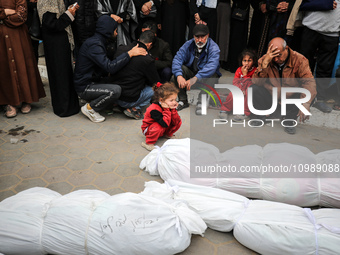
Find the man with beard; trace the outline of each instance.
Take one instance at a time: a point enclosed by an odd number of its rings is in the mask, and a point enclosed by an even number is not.
[[[96,31],[94,35],[86,40],[82,45],[79,51],[79,55],[76,64],[74,74],[74,85],[79,97],[89,102],[84,105],[81,109],[82,113],[86,116],[93,122],[101,122],[105,120],[105,117],[101,116],[98,112],[115,103],[121,95],[121,87],[115,84],[111,84],[104,80],[109,74],[111,75],[116,73],[129,63],[130,59],[135,56],[146,55],[147,51],[142,48],[138,48],[138,45],[114,59],[110,60],[107,55],[105,43],[108,38],[117,36],[117,27],[118,23],[108,15],[102,15],[98,20],[96,27]]]
[[[220,51],[219,47],[209,36],[209,28],[205,25],[199,24],[194,27],[193,32],[194,38],[186,42],[179,50],[173,59],[172,68],[175,80],[174,81],[177,87],[179,87],[180,91],[178,95],[179,100],[179,104],[177,108],[178,111],[183,109],[189,106],[186,91],[190,89],[198,80],[206,78],[218,78],[222,75],[219,71],[219,63]]]

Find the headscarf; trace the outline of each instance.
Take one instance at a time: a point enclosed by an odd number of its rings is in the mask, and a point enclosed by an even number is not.
[[[41,24],[42,24],[43,15],[47,12],[56,13],[57,20],[66,10],[66,8],[63,0],[39,0],[37,3],[37,7],[40,20]],[[69,42],[71,47],[71,50],[74,50],[74,45],[75,47],[73,34],[72,32],[71,25],[70,25],[65,28],[65,30],[67,33]]]

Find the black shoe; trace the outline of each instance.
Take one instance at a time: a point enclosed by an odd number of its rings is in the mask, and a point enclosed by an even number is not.
[[[330,113],[332,110],[333,109],[324,102],[322,101],[316,101],[318,102],[314,103],[313,107],[314,107],[321,111],[325,113]]]
[[[250,120],[250,125],[253,127],[260,127],[264,125],[266,123],[264,121],[256,120]]]
[[[296,133],[296,127],[294,126],[295,122],[293,121],[285,121],[285,123],[287,127],[284,127],[284,131],[287,133],[292,135]]]
[[[178,104],[177,109],[176,107],[177,111],[183,110],[184,108],[188,108],[189,106],[189,105],[187,101],[179,101]]]
[[[296,128],[294,127],[285,127],[284,130],[285,132],[292,135],[296,133]]]

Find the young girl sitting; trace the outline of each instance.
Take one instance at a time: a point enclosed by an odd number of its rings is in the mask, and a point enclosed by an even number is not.
[[[167,138],[173,138],[173,134],[179,129],[182,123],[181,118],[180,118],[176,109],[178,105],[176,99],[179,91],[173,83],[167,82],[163,84],[159,83],[153,86],[154,94],[153,100],[151,105],[147,109],[144,117],[142,126],[141,126],[143,134],[146,136],[146,141],[141,143],[143,147],[150,151],[154,149],[154,145],[160,136],[164,136]]]
[[[233,81],[233,85],[241,89],[244,95],[244,107],[245,115],[238,115],[234,116],[233,121],[241,121],[247,118],[250,114],[247,102],[247,90],[252,84],[252,77],[256,69],[257,63],[257,56],[253,51],[249,50],[244,50],[241,54],[240,58],[241,66],[236,70],[235,75]],[[227,119],[228,112],[232,111],[233,107],[233,98],[232,93],[229,93],[226,99],[226,102],[222,103],[220,114],[219,112],[219,117],[223,119]]]

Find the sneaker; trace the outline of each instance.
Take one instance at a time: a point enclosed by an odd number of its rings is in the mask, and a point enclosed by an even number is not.
[[[87,107],[88,103],[86,103],[82,108],[81,106],[81,110],[84,115],[88,117],[91,121],[96,123],[101,122],[103,122],[105,119],[105,117],[101,116],[99,113],[94,111],[93,109],[89,110],[88,109]]]
[[[177,111],[183,110],[182,109],[190,107],[189,106],[189,105],[187,101],[180,101],[178,102]]]
[[[244,115],[235,115],[232,120],[235,122],[241,122],[245,120],[247,120],[250,118],[248,116]]]
[[[333,109],[324,102],[322,101],[316,101],[318,102],[314,103],[313,107],[314,107],[321,111],[325,113],[330,113],[332,110]]]
[[[142,147],[150,151],[151,151],[156,148],[155,147],[153,144],[147,144],[146,142],[142,142],[141,145]]]
[[[222,119],[227,119],[228,115],[228,112],[226,111],[220,111],[218,115],[219,118]]]

